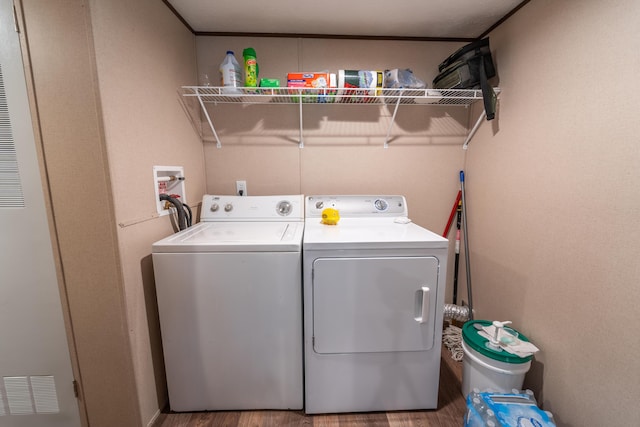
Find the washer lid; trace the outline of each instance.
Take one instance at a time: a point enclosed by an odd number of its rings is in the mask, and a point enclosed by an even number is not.
[[[393,218],[342,218],[337,225],[323,225],[318,218],[310,218],[305,221],[304,249],[363,249],[380,248],[385,249],[402,248],[406,249],[415,248],[448,248],[448,240],[428,230],[413,223],[396,223]]]
[[[153,253],[170,252],[247,252],[251,251],[266,252],[300,251],[304,224],[299,222],[202,222],[187,229],[154,243],[153,248]]]

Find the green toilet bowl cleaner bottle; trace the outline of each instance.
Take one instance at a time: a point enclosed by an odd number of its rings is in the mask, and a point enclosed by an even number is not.
[[[247,48],[243,50],[244,64],[244,81],[245,87],[257,87],[259,70],[256,53],[253,48]]]

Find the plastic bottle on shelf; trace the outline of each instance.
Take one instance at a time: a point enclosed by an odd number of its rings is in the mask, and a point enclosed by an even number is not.
[[[227,51],[226,55],[220,66],[221,85],[225,88],[223,93],[240,93],[240,88],[242,85],[242,70],[232,51]]]
[[[255,50],[250,47],[243,50],[244,66],[244,77],[245,87],[257,87],[258,83],[258,79],[259,69],[257,61],[257,56]]]

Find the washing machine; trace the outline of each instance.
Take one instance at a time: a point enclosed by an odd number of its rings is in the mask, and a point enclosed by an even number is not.
[[[304,199],[302,195],[284,196],[223,196],[207,195],[203,198],[200,223],[152,244],[152,255],[170,406],[173,411],[278,409],[303,409],[302,290],[301,248],[304,225]]]
[[[448,240],[410,221],[404,196],[308,196],[305,200],[305,231],[303,241],[304,342],[305,365],[305,412],[310,413],[326,413],[430,409],[437,408]],[[336,225],[326,225],[321,218],[326,208],[337,209],[340,219]]]

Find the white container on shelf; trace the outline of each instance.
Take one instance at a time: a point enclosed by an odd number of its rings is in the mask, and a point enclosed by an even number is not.
[[[233,51],[227,51],[224,59],[220,66],[221,86],[224,86],[223,93],[239,93],[242,91],[238,88],[242,87],[242,69],[235,57]]]

